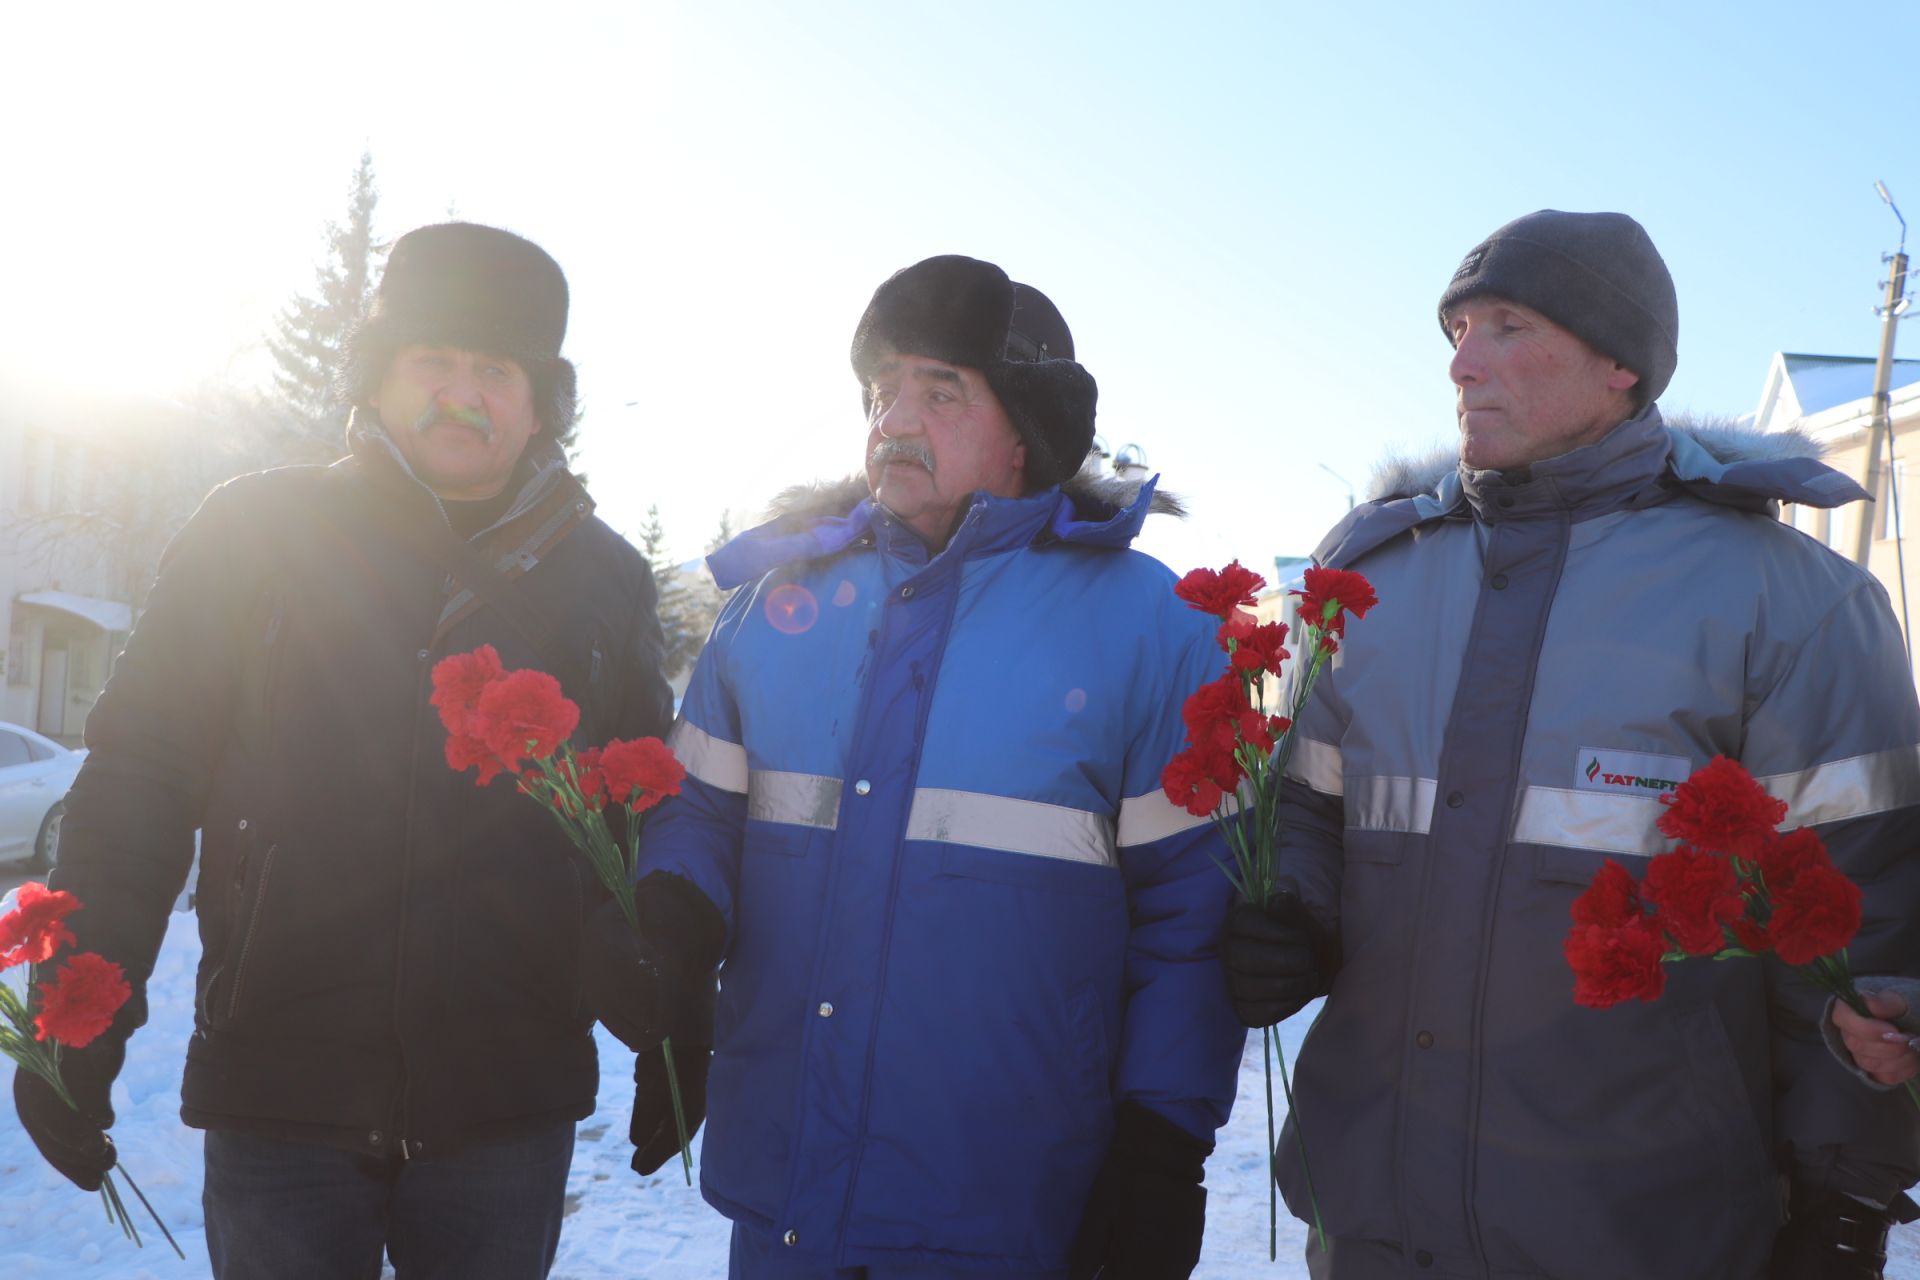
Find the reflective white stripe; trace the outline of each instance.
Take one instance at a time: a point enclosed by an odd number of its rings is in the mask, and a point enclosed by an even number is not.
[[[1337,796],[1343,794],[1343,762],[1338,746],[1302,736],[1293,739],[1287,763],[1286,776],[1324,794]]]
[[[1657,795],[1615,794],[1531,786],[1524,791],[1512,834],[1513,841],[1646,857],[1667,851],[1674,843],[1658,831],[1656,825],[1663,808]]]
[[[1767,776],[1758,779],[1770,794],[1789,803],[1788,822],[1797,825],[1812,825],[1850,819],[1920,804],[1920,746],[1908,746],[1821,764],[1802,771]]]
[[[755,770],[749,774],[747,816],[751,819],[785,823],[829,830],[836,828],[842,781],[837,778],[790,772]]]
[[[748,770],[747,755],[743,746],[708,734],[682,717],[672,726],[666,743],[689,774],[710,786],[736,793],[748,792]]]
[[[1183,833],[1211,822],[1211,816],[1195,816],[1169,800],[1162,788],[1149,793],[1123,799],[1118,816],[1118,844],[1123,847],[1142,845]]]
[[[1100,865],[1113,865],[1115,850],[1114,821],[1103,815],[1073,808],[982,793],[920,787],[915,793],[907,824],[906,839],[960,844]]]
[[[1437,783],[1434,779],[1397,777],[1371,777],[1358,779],[1346,794],[1346,825],[1353,829],[1428,834],[1437,792]]]

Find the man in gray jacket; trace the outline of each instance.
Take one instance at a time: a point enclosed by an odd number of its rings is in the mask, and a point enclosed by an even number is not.
[[[1825,839],[1837,865],[1864,890],[1864,924],[1850,951],[1857,973],[1920,973],[1920,711],[1884,590],[1862,570],[1774,518],[1781,501],[1830,508],[1866,495],[1798,438],[1669,429],[1654,404],[1676,365],[1677,302],[1667,269],[1641,226],[1621,214],[1542,211],[1511,222],[1469,253],[1440,299],[1462,434],[1457,467],[1399,481],[1332,531],[1314,559],[1371,577],[1381,604],[1347,640],[1300,726],[1283,810],[1282,873],[1296,891],[1266,913],[1239,909],[1224,957],[1243,1019],[1263,1026],[1330,992],[1298,1064],[1296,1104],[1331,1249],[1308,1251],[1313,1276],[1341,1280],[1426,1276],[1576,1280],[1827,1280],[1881,1275],[1886,1235],[1920,1169],[1920,1117],[1902,1093],[1876,1092],[1850,1077],[1821,1044],[1822,995],[1770,959],[1669,964],[1664,996],[1602,1010],[1577,1007],[1562,947],[1572,903],[1607,857],[1635,870],[1668,845],[1655,829],[1661,792],[1720,754],[1740,761]],[[1288,1133],[1274,1164],[1291,1209],[1308,1217],[1308,1191]]]

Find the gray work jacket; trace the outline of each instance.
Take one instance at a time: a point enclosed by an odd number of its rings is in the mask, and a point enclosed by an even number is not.
[[[1779,437],[1673,432],[1651,408],[1595,444],[1515,473],[1451,471],[1429,492],[1362,505],[1323,542],[1317,561],[1367,574],[1381,602],[1350,634],[1302,723],[1282,815],[1282,872],[1341,932],[1344,964],[1299,1060],[1296,1095],[1338,1280],[1392,1276],[1553,1277],[1557,1280],[1751,1280],[1763,1270],[1780,1217],[1782,1172],[1889,1197],[1920,1170],[1920,1126],[1906,1097],[1861,1088],[1826,1053],[1816,1025],[1823,998],[1770,959],[1670,964],[1664,996],[1600,1011],[1576,1006],[1563,949],[1571,903],[1608,856],[1640,875],[1649,856],[1670,846],[1656,831],[1660,794],[1720,753],[1740,761],[1791,806],[1789,823],[1816,825],[1841,868],[1865,890],[1865,924],[1851,951],[1856,972],[1920,972],[1920,711],[1886,593],[1862,570],[1774,518],[1777,500],[1832,507],[1865,495],[1810,456],[1781,456]],[[1291,1210],[1310,1214],[1291,1131],[1274,1162]]]

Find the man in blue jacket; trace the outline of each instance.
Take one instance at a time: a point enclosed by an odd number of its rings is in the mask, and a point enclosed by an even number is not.
[[[1219,668],[1210,622],[1176,600],[1169,571],[1128,547],[1153,503],[1152,484],[1116,493],[1075,477],[1092,439],[1096,390],[1054,305],[992,264],[950,255],[905,268],[878,288],[851,346],[869,427],[864,478],[794,498],[787,514],[736,539],[709,560],[722,588],[738,587],[696,669],[671,740],[689,779],[649,826],[642,851],[641,934],[605,912],[585,956],[590,1002],[637,1049],[674,1030],[697,985],[724,957],[710,1080],[702,1191],[734,1224],[733,1277],[1187,1276],[1197,1259],[1204,1218],[1203,1163],[1230,1108],[1242,1043],[1215,954],[1229,895],[1216,832],[1167,801],[1158,778],[1182,743],[1181,701]]]

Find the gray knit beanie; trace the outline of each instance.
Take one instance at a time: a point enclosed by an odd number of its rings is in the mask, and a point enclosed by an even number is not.
[[[1579,337],[1596,350],[1641,376],[1634,393],[1642,407],[1656,400],[1669,383],[1677,362],[1677,300],[1671,276],[1645,230],[1633,218],[1614,212],[1577,213],[1544,209],[1507,223],[1467,254],[1438,303],[1440,325],[1450,338],[1448,310],[1472,296],[1491,295],[1528,306]]]

